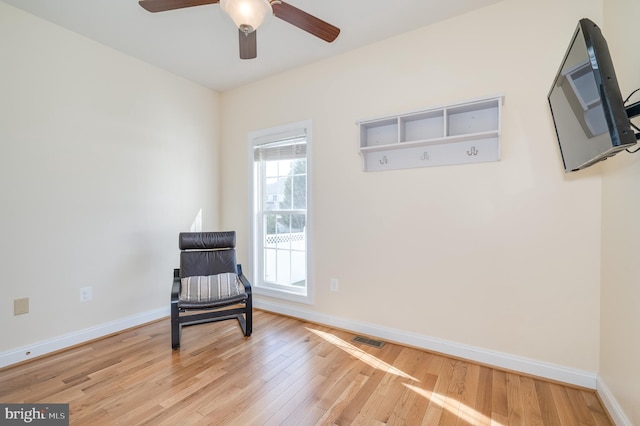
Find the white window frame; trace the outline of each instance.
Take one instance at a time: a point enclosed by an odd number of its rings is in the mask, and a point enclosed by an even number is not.
[[[249,133],[248,141],[249,187],[250,198],[249,203],[251,210],[249,228],[250,263],[252,267],[252,289],[254,294],[261,295],[307,304],[313,304],[314,289],[311,257],[312,225],[312,179],[313,175],[312,168],[312,125],[311,120],[303,121],[261,130]],[[256,233],[262,232],[261,226],[256,225],[258,220],[262,220],[256,185],[254,147],[267,141],[275,141],[284,139],[302,131],[306,132],[306,185],[307,189],[306,198],[306,246],[305,250],[306,260],[306,294],[289,291],[285,288],[274,285],[265,284],[261,279],[262,265],[262,244],[256,238],[262,239],[262,234],[256,237]]]

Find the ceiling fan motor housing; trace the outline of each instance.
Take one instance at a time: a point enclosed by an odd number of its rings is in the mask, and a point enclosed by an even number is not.
[[[223,10],[230,15],[236,26],[243,32],[248,33],[255,31],[262,23],[266,15],[272,13],[272,8],[269,0],[220,0],[220,5]]]

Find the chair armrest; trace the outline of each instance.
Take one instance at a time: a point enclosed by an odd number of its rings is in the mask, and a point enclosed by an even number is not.
[[[238,276],[245,289],[245,292],[249,294],[252,290],[251,289],[251,284],[248,280],[243,274],[242,271],[242,267],[239,263],[237,266]]]
[[[171,293],[171,302],[177,302],[179,298],[179,296],[181,289],[181,281],[180,276],[179,269],[174,269],[174,274]]]

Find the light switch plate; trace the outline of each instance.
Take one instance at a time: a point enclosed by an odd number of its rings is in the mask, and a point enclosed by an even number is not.
[[[14,316],[25,314],[29,313],[29,298],[22,298],[20,299],[15,299],[14,302]]]

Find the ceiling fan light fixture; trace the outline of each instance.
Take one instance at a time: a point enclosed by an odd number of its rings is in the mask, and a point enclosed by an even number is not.
[[[272,13],[272,8],[269,0],[220,0],[220,5],[223,10],[230,15],[236,26],[243,32],[248,33],[255,31],[262,23],[267,13]]]

